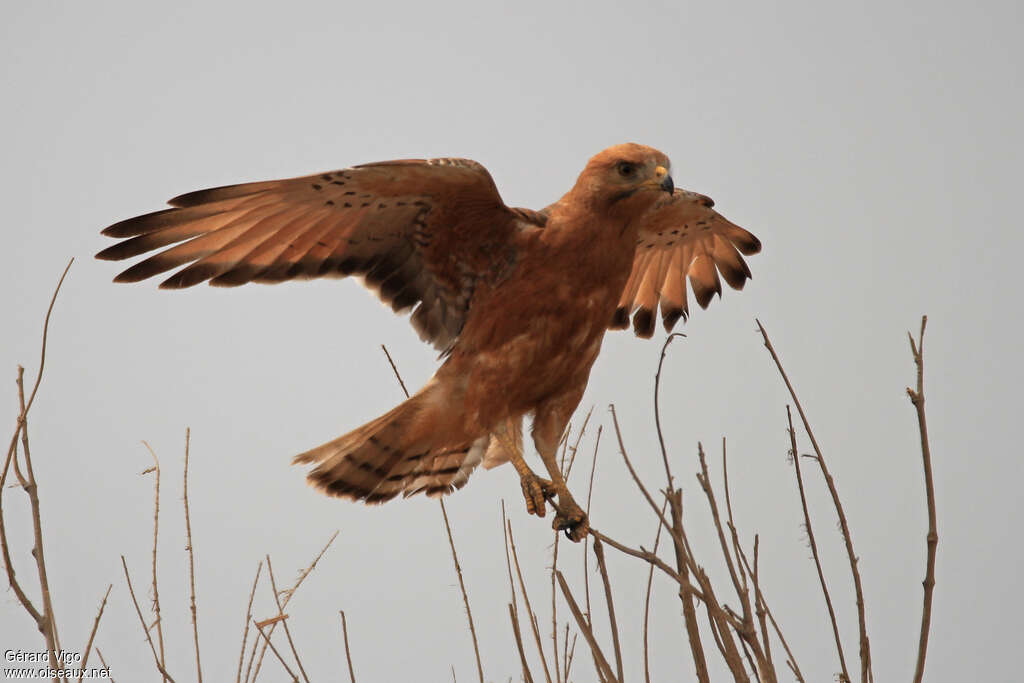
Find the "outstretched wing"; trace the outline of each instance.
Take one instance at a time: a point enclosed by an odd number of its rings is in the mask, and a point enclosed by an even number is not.
[[[706,308],[715,293],[721,295],[720,274],[733,289],[742,289],[751,272],[740,254],[751,255],[760,251],[760,241],[748,231],[733,224],[712,209],[714,202],[705,196],[677,188],[674,193],[655,204],[643,218],[632,271],[620,299],[610,327],[617,330],[628,327],[630,314],[633,314],[633,327],[639,337],[653,336],[656,315],[655,310],[659,303],[665,329],[670,330],[680,318],[686,319],[689,315],[686,281],[687,277],[695,299],[702,308]]]
[[[173,208],[122,221],[103,230],[104,235],[126,239],[96,254],[99,259],[121,260],[172,245],[121,272],[114,281],[136,282],[185,265],[161,283],[160,288],[185,288],[207,281],[216,286],[236,286],[251,282],[275,283],[287,280],[357,275],[398,313],[416,307],[411,320],[421,337],[440,349],[448,348],[461,331],[476,281],[505,269],[516,259],[508,238],[517,221],[524,220],[504,205],[489,173],[478,163],[460,158],[381,162],[300,178],[226,186],[184,194],[169,201]]]

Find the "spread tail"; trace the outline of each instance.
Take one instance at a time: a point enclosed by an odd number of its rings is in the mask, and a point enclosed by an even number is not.
[[[392,410],[349,433],[295,457],[292,463],[317,465],[307,476],[308,482],[328,495],[346,497],[371,503],[382,503],[400,494],[406,497],[422,492],[430,496],[444,495],[464,486],[470,474],[482,461],[490,439],[488,435],[471,439],[443,428],[443,424],[451,424],[451,419],[440,419],[440,411],[451,410],[444,399],[442,385],[432,382],[419,392]]]

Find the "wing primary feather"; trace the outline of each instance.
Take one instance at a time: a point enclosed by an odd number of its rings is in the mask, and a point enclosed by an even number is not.
[[[712,252],[712,256],[719,271],[731,288],[738,290],[743,289],[746,280],[752,277],[749,268],[736,249],[727,239],[715,234]]]
[[[244,261],[246,256],[266,240],[272,238],[275,231],[295,210],[291,207],[262,216],[246,229],[212,252],[199,258],[193,263],[161,282],[160,289],[176,289],[190,287],[215,277],[229,270],[239,263]]]
[[[690,267],[689,276],[690,283],[697,301],[701,308],[706,308],[715,294],[721,295],[721,284],[713,262],[707,254],[699,254],[694,260]]]
[[[137,282],[211,254],[224,246],[237,236],[243,233],[263,216],[257,210],[251,210],[215,230],[203,234],[164,250],[136,264],[117,275],[114,282]]]
[[[309,229],[311,225],[315,225],[327,212],[322,209],[312,213],[305,213],[294,217],[277,230],[233,267],[212,279],[209,283],[214,286],[239,286],[254,280],[259,281],[261,277],[272,265],[278,256],[292,244],[297,234]]]

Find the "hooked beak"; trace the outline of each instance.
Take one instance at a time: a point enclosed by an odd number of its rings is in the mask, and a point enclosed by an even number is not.
[[[654,176],[650,182],[649,180],[649,186],[657,188],[671,194],[674,192],[674,183],[666,168],[662,166],[658,166],[655,170]]]

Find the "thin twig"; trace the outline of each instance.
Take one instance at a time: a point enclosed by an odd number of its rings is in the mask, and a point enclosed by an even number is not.
[[[589,535],[584,538],[583,561],[585,592],[586,617],[588,624],[592,624],[591,608],[589,584],[589,571],[587,546],[589,542]],[[603,425],[599,425],[592,458],[592,466],[589,479],[586,512],[588,519],[590,514],[593,490],[593,485],[596,468],[597,457],[599,450],[600,441],[603,429]]]
[[[723,486],[725,494],[728,518],[728,524],[731,536],[733,551],[738,558],[741,553],[741,549],[738,535],[734,521],[731,503],[731,497],[728,476],[728,467],[726,443],[726,439],[723,435],[722,442],[722,460]],[[744,591],[748,590],[747,574],[743,563],[740,563],[738,567]]]
[[[659,401],[660,387],[660,382],[663,364],[666,356],[668,347],[673,340],[678,337],[683,339],[687,336],[682,333],[676,332],[668,335],[661,350],[657,371],[655,376],[654,397],[654,412],[657,435],[665,469],[667,481],[667,486],[670,490],[674,488],[672,476],[669,464],[668,457],[661,426]]]
[[[923,343],[927,316],[922,316],[919,340],[916,344],[908,331],[908,336],[914,361],[917,369],[917,386],[916,391],[908,387],[906,391],[916,411],[920,435],[925,482],[928,521],[926,574],[923,583],[924,592],[917,660],[914,678],[914,683],[920,683],[923,677],[929,636],[933,593],[935,582],[935,568],[938,537],[937,531],[936,510],[932,466],[925,411]]]
[[[257,571],[253,583],[248,602],[243,633],[243,638],[240,653],[236,678],[236,683],[241,683],[241,676],[246,644],[248,635],[250,621],[252,620],[252,606],[256,589],[258,584],[262,568],[262,561],[259,561]]]
[[[46,356],[50,318],[62,284],[73,262],[73,257],[64,269],[51,297],[44,320],[39,366],[34,385],[27,402],[25,398],[23,378],[24,369],[19,365],[17,382],[19,401],[19,412],[14,433],[11,440],[0,482],[0,541],[9,582],[22,605],[35,621],[38,629],[45,636],[51,664],[57,662],[57,652],[61,650],[57,625],[51,598],[44,552],[38,488],[34,475],[28,439],[28,414],[33,404],[42,379]],[[33,529],[34,544],[32,554],[35,559],[43,606],[42,614],[35,608],[18,582],[10,559],[5,522],[2,511],[2,496],[8,470],[13,460],[20,483],[29,497]],[[19,433],[21,437],[27,477],[22,476],[17,464],[16,449]]]
[[[143,440],[142,444],[146,447],[154,461],[153,467],[145,469],[141,474],[146,474],[153,472],[155,477],[154,484],[153,547],[152,545],[151,572],[152,608],[155,614],[155,624],[157,632],[158,647],[161,664],[166,668],[166,661],[164,641],[162,630],[162,620],[158,584],[157,568],[158,566],[157,557],[159,526],[160,494],[161,471],[159,460],[154,450],[147,441]]]
[[[305,671],[293,639],[291,635],[287,620],[284,615],[283,608],[277,588],[275,576],[273,572],[271,559],[269,554],[265,557],[268,568],[268,573],[275,602],[278,609],[277,617],[283,617],[279,619],[283,625],[289,645],[298,666],[303,679],[307,683],[309,683],[309,678]]]
[[[762,605],[775,632],[788,656],[787,663],[793,672],[796,679],[801,683],[803,683],[804,679],[790,648],[763,595],[758,585],[756,597]],[[741,561],[747,569],[748,573],[752,573],[750,564],[741,547],[739,551]]]
[[[698,444],[698,454],[701,470],[697,475],[697,479],[701,486],[706,496],[723,555],[735,590],[742,606],[744,622],[749,622],[752,617],[748,592],[741,583],[739,575],[733,560],[720,517],[716,499],[711,484],[705,455],[701,444]]]
[[[552,554],[552,563],[550,572],[551,582],[551,618],[552,628],[551,635],[553,646],[553,667],[555,671],[556,683],[562,683],[561,671],[558,654],[557,608],[556,597],[556,581],[554,573],[557,569],[558,555],[560,534],[556,530],[554,534],[554,540]],[[565,475],[563,467],[563,480]]]
[[[519,622],[517,596],[515,589],[515,583],[513,578],[511,556],[509,550],[509,523],[506,512],[504,499],[501,500],[502,527],[504,542],[504,550],[506,557],[506,563],[511,595],[509,606],[513,629],[522,662],[524,680],[531,683],[533,679],[528,667],[522,644]]]
[[[19,414],[18,425],[11,441],[3,470],[0,474],[0,546],[9,583],[19,601],[35,622],[39,631],[47,638],[48,648],[52,654],[55,649],[49,646],[52,635],[48,635],[49,631],[44,615],[38,610],[24,591],[16,577],[16,573],[10,555],[7,537],[5,520],[3,514],[3,495],[6,490],[6,481],[12,462],[16,463],[16,453],[18,440],[24,421],[24,416]],[[24,368],[19,365],[17,371],[17,378],[19,396],[24,396],[23,383],[23,376]],[[28,483],[19,475],[23,488]]]
[[[609,614],[609,622],[613,640],[613,646],[616,662],[616,674],[619,681],[624,680],[623,673],[621,648],[617,621],[614,608],[613,595],[607,570],[603,547],[600,539],[595,538],[594,545],[594,552],[604,587],[606,603]]]
[[[793,400],[816,455],[818,464],[824,477],[839,519],[840,527],[845,544],[855,588],[860,643],[861,679],[862,683],[873,681],[870,646],[866,625],[865,606],[861,577],[858,568],[859,559],[854,550],[851,534],[835,483],[800,402],[763,325],[756,320],[766,346]]]
[[[764,654],[764,659],[768,669],[771,673],[773,680],[775,675],[775,668],[771,653],[769,633],[767,628],[766,615],[766,610],[761,599],[761,592],[759,578],[759,536],[755,533],[754,542],[754,559],[752,577],[755,590],[755,598],[756,612],[761,631],[762,643]]]
[[[625,448],[620,428],[617,421],[617,416],[614,405],[610,405],[609,408],[613,418],[613,423],[621,454],[634,481],[655,514],[660,520],[665,528],[671,535],[676,536],[677,532],[664,516],[633,467]],[[681,537],[677,540],[685,545]],[[694,564],[690,569],[692,570],[696,568]]]
[[[507,520],[508,535],[508,539],[521,591],[524,601],[527,613],[536,643],[547,683],[551,683],[551,678],[549,669],[543,647],[535,613],[532,609],[518,559],[513,533],[511,527],[511,522]]]
[[[443,499],[439,499],[441,509],[456,572],[466,611],[480,682],[483,683],[484,679],[481,660],[478,643],[471,610],[461,568],[457,554],[449,521]]]
[[[612,682],[618,681],[614,674],[598,644],[590,626],[584,618],[561,572],[556,572],[556,577],[564,597],[579,627],[590,647],[601,673],[607,681]]]
[[[113,683],[114,681],[113,677],[109,675],[110,667],[106,662],[100,649],[97,646],[96,650],[99,657],[103,666],[107,671],[109,680]]]
[[[87,666],[88,660],[99,624],[104,612],[107,601],[113,585],[109,584],[102,601],[92,627],[84,652],[80,666],[80,673],[78,679],[79,683],[83,680],[84,671]]]
[[[682,491],[677,489],[666,490],[666,498],[668,502],[672,519],[671,534],[677,569],[681,578],[679,596],[682,605],[687,638],[693,657],[696,676],[701,683],[709,683],[709,673],[692,598],[682,588],[682,581],[689,581],[690,571],[688,564],[689,552],[687,546],[683,541],[682,506]],[[717,603],[709,582],[703,577],[699,568],[693,562],[695,570],[693,574],[701,584],[704,594],[704,602],[716,644],[723,656],[735,671],[735,648],[727,648],[728,629],[717,625],[715,618]],[[724,637],[719,631],[726,630]]]
[[[297,683],[299,680],[294,673],[288,666],[278,650],[273,644],[267,634],[264,632],[260,623],[254,621],[257,630],[271,650],[291,678],[293,683]]]
[[[525,683],[533,683],[533,678],[529,669],[522,641],[521,633],[518,622],[517,611],[513,604],[508,604],[510,618],[513,630],[515,640],[520,658]]]
[[[477,637],[471,610],[466,589],[454,543],[450,525],[443,499],[439,498],[440,505],[458,579],[465,607],[471,635],[476,663],[478,670],[479,680],[483,683],[484,679]],[[393,359],[385,345],[381,343],[381,347],[406,398],[410,395]]]
[[[282,611],[287,606],[297,590],[303,582],[315,568],[322,557],[338,535],[338,530],[334,533],[309,566],[302,571],[292,588],[283,591],[284,598],[281,604]],[[252,673],[252,678],[248,679],[248,672],[245,680],[254,680],[258,677],[269,639],[265,639],[255,663],[255,668]],[[272,636],[277,625],[276,621],[270,624],[269,635]],[[255,647],[259,641],[254,641],[254,649]]]
[[[645,593],[643,625],[643,638],[642,636],[645,682],[650,683],[649,653],[648,636],[648,628],[654,569],[653,563],[649,568],[648,576]],[[656,556],[661,534],[662,527],[659,521],[653,546],[652,553]],[[667,498],[662,507],[662,516],[668,504]]]
[[[380,345],[387,358],[404,394],[408,398],[410,395],[389,352],[384,344]]]
[[[563,681],[568,682],[573,661],[576,642],[578,634],[573,632],[573,637],[567,653],[565,657],[565,667]],[[566,642],[568,642],[568,624],[567,622],[566,638]]]
[[[347,629],[347,622],[345,612],[340,610],[345,651],[349,674],[351,683],[355,683],[355,679],[349,644]]]
[[[704,597],[702,591],[687,580],[680,576],[678,572],[670,567],[655,554],[642,548],[635,549],[617,541],[597,530],[592,528],[589,534],[625,554],[641,559],[656,567],[682,586],[684,590],[703,601]]]
[[[170,675],[160,660],[135,595],[130,576],[124,556],[122,554],[121,559],[123,568],[131,599],[135,608],[146,639],[150,647],[154,660],[157,669],[165,679],[173,683],[174,679]]]
[[[813,558],[829,616],[842,674],[846,681],[851,680],[848,671],[841,640],[836,616],[821,563],[807,504],[800,463],[800,456],[796,440],[795,430],[793,426],[790,406],[786,405],[788,427],[787,428],[790,440],[790,452],[795,472],[804,520],[804,524]]]
[[[190,603],[191,620],[194,639],[195,656],[198,682],[202,683],[202,677],[197,620],[194,555],[190,519],[190,509],[188,495],[188,473],[190,449],[190,428],[186,427],[186,431],[183,481],[185,522],[186,522],[187,549],[189,561]]]

